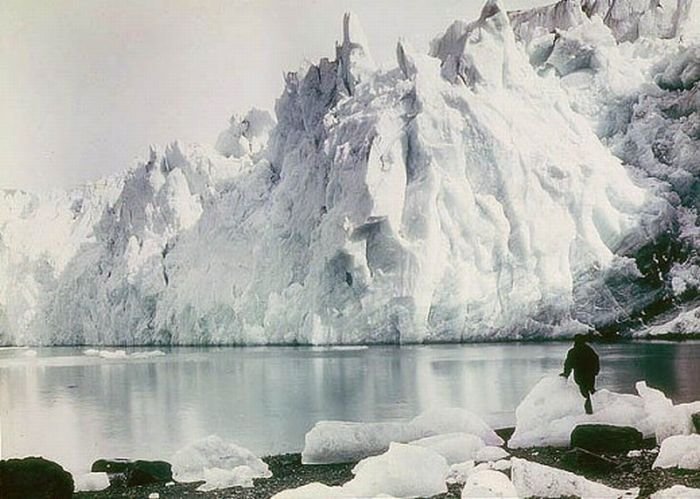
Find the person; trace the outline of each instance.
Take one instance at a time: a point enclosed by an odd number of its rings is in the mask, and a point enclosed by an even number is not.
[[[586,342],[586,335],[577,334],[574,339],[574,346],[568,351],[564,366],[564,371],[560,374],[567,379],[573,370],[574,375],[574,379],[585,399],[584,407],[586,414],[593,414],[591,398],[591,394],[595,393],[595,379],[598,374],[600,369],[599,358],[595,351]]]

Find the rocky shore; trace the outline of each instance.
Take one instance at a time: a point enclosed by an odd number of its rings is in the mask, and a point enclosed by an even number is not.
[[[601,452],[591,452],[578,448],[564,448],[544,447],[521,449],[507,449],[513,458],[519,458],[575,473],[588,479],[619,489],[639,488],[639,497],[649,497],[656,492],[677,485],[700,489],[700,470],[664,469],[651,467],[659,452],[653,438],[642,441],[639,449]],[[72,497],[87,499],[120,498],[147,498],[156,499],[191,497],[219,498],[262,499],[269,498],[282,491],[318,481],[329,486],[342,485],[353,478],[352,470],[357,462],[338,464],[312,465],[302,465],[301,454],[285,454],[263,457],[273,475],[269,478],[254,479],[254,487],[235,487],[205,492],[196,490],[203,482],[181,483],[171,481],[132,486],[127,486],[124,481],[115,480],[110,487],[99,491],[74,493]],[[447,493],[431,496],[436,499],[460,499],[463,483],[449,483]],[[2,496],[12,497],[3,481],[3,475],[0,469],[0,489],[4,489]],[[512,434],[513,428],[496,431],[506,441]],[[504,473],[511,475],[507,468]]]

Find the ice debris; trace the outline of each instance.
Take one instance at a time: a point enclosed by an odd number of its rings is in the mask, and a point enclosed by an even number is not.
[[[586,415],[583,410],[583,398],[574,382],[555,375],[551,375],[543,378],[528,394],[516,409],[516,426],[515,431],[508,443],[508,447],[515,448],[547,446],[564,447],[569,445],[571,432],[576,425],[582,423],[600,423],[635,427],[644,435],[649,436],[654,433],[654,427],[649,418],[642,398],[634,395],[614,393],[604,389],[598,390],[592,397],[594,411],[593,415]]]
[[[662,442],[658,456],[652,466],[652,468],[676,468],[695,470],[700,470],[700,434],[692,434],[690,435],[677,435],[668,437]]]
[[[409,442],[409,444],[427,448],[444,457],[449,465],[477,459],[478,454],[485,446],[483,440],[475,435],[464,433],[448,433],[424,438]]]
[[[185,482],[206,481],[197,489],[201,491],[208,491],[236,486],[253,487],[253,478],[268,478],[272,476],[267,464],[246,449],[235,444],[226,442],[219,437],[212,435],[187,446],[175,453],[171,460],[174,478],[178,481]]]
[[[461,499],[472,498],[517,498],[519,497],[515,487],[507,475],[499,471],[489,470],[482,470],[469,475],[461,494]]]
[[[110,482],[107,473],[99,472],[89,472],[91,473],[79,474],[73,474],[75,485],[75,492],[90,491],[97,491],[105,489],[110,486]]]
[[[378,456],[369,457],[359,462],[353,470],[355,477],[343,485],[343,489],[356,497],[369,497],[381,494],[386,494],[397,497],[428,497],[446,492],[446,479],[449,469],[448,465],[444,458],[432,450],[416,446],[397,443],[392,443],[387,452]]]
[[[654,493],[650,497],[650,499],[700,499],[700,489],[687,487],[682,485],[674,485],[672,487],[660,490]]]
[[[333,421],[319,421],[306,435],[304,448],[302,454],[302,462],[306,464],[323,464],[355,461],[364,457],[378,454],[388,449],[391,442],[406,443],[424,438],[452,433],[470,434],[480,441],[482,445],[503,445],[503,440],[478,416],[464,409],[454,408],[428,411],[407,422],[364,423]],[[434,439],[428,442],[436,445],[445,439]]]
[[[529,497],[533,496],[547,498],[558,498],[564,496],[573,496],[585,499],[618,498],[637,498],[640,489],[621,490],[612,488],[566,471],[518,458],[512,458],[511,479],[520,497]]]

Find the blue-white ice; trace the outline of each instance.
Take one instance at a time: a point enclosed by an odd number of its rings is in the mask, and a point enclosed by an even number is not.
[[[147,160],[125,173],[68,192],[0,194],[0,344],[251,344],[284,343],[341,344],[565,336],[595,327],[639,320],[657,303],[690,298],[700,287],[700,261],[696,255],[695,176],[698,172],[698,1],[684,0],[657,10],[635,0],[611,2],[564,0],[553,6],[507,14],[497,1],[488,0],[478,20],[454,23],[433,42],[429,56],[398,42],[396,69],[377,69],[357,18],[347,15],[335,57],[285,76],[285,88],[275,107],[276,120],[260,109],[234,116],[213,147],[177,144],[152,149]],[[669,235],[683,246],[678,261],[660,263],[638,250]],[[693,316],[672,329],[689,330],[698,322]]]

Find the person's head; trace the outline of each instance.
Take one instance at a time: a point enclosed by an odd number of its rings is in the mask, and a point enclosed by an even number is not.
[[[584,345],[587,341],[587,339],[586,335],[580,334],[576,334],[574,338],[574,345],[576,346],[580,346]]]

